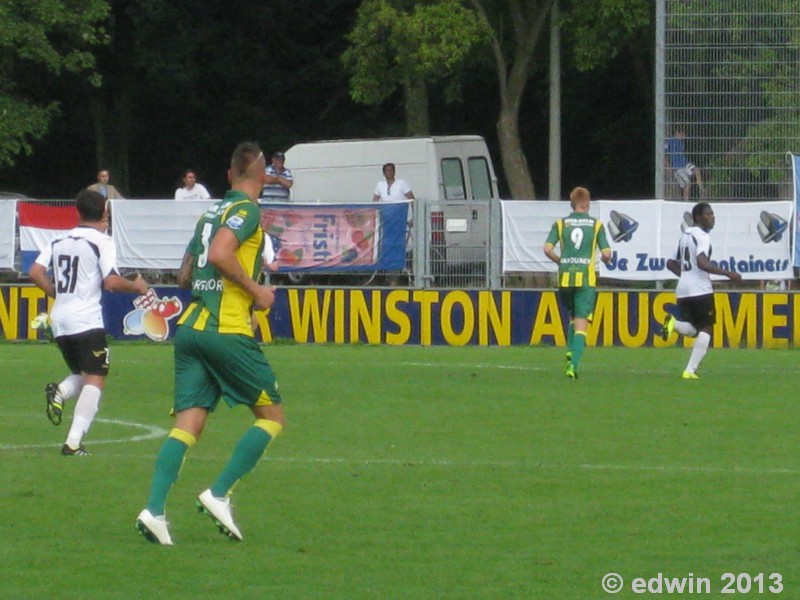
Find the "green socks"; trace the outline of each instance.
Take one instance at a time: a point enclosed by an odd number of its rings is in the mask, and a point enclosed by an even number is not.
[[[576,370],[577,370],[579,364],[585,349],[586,341],[586,332],[579,331],[574,334],[572,345],[572,363]]]
[[[211,488],[212,495],[221,498],[226,496],[237,482],[254,468],[264,453],[269,443],[282,432],[282,425],[276,422],[259,418],[245,433],[236,446],[228,463]],[[162,446],[156,458],[155,469],[147,509],[155,516],[164,515],[167,496],[171,488],[178,478],[188,449],[196,444],[196,439],[192,434],[174,427]]]
[[[177,479],[187,450],[194,444],[194,437],[187,433],[177,429],[173,429],[169,436],[165,441],[156,459],[155,471],[152,482],[150,496],[146,507],[154,516],[163,515],[165,511],[166,499],[170,489]]]
[[[251,471],[261,458],[270,442],[281,432],[282,426],[274,421],[262,420],[257,420],[253,426],[249,428],[238,442],[228,463],[211,487],[212,495],[219,498],[225,497],[239,480]]]

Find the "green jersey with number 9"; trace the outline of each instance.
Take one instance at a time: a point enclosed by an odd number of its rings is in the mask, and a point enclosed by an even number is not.
[[[233,232],[240,244],[236,252],[237,259],[249,276],[256,280],[261,267],[264,235],[260,222],[261,215],[259,207],[251,201],[247,195],[238,191],[228,191],[223,199],[212,205],[199,219],[186,251],[194,257],[192,275],[192,301],[177,324],[191,327],[196,330],[253,336],[251,321],[252,297],[239,286],[226,279],[207,259],[211,243],[218,231],[224,227]]]
[[[582,212],[572,212],[568,217],[557,220],[553,225],[545,242],[554,245],[560,245],[561,250],[558,277],[558,287],[573,287],[596,286],[596,251],[610,249],[602,222]]]

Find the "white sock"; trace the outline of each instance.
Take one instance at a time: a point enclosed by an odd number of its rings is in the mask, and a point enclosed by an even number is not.
[[[94,385],[84,385],[79,396],[75,406],[72,424],[67,437],[66,442],[69,447],[76,450],[80,445],[83,437],[89,430],[93,420],[98,410],[102,390]]]
[[[695,337],[698,333],[696,329],[688,322],[681,321],[676,319],[674,324],[675,330],[682,335],[689,337]]]
[[[691,373],[695,373],[706,353],[709,347],[711,338],[710,334],[704,331],[700,331],[697,335],[689,361],[685,370]]]
[[[58,385],[58,394],[62,402],[77,396],[80,392],[83,385],[83,378],[79,375],[71,374]]]

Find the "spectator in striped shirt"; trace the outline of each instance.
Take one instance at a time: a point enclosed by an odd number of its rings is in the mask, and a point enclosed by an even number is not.
[[[271,156],[271,164],[265,168],[265,183],[262,189],[261,200],[268,202],[290,202],[290,190],[293,184],[293,179],[291,171],[285,167],[285,153],[278,151]]]

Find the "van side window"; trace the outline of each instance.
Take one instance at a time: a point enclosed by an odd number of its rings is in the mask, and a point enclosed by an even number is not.
[[[442,180],[444,187],[444,198],[450,200],[465,200],[465,184],[462,164],[460,158],[446,158],[441,161]]]
[[[492,190],[492,185],[488,163],[485,157],[479,156],[477,157],[468,157],[468,166],[469,180],[472,193],[472,199],[490,199],[493,197]]]

